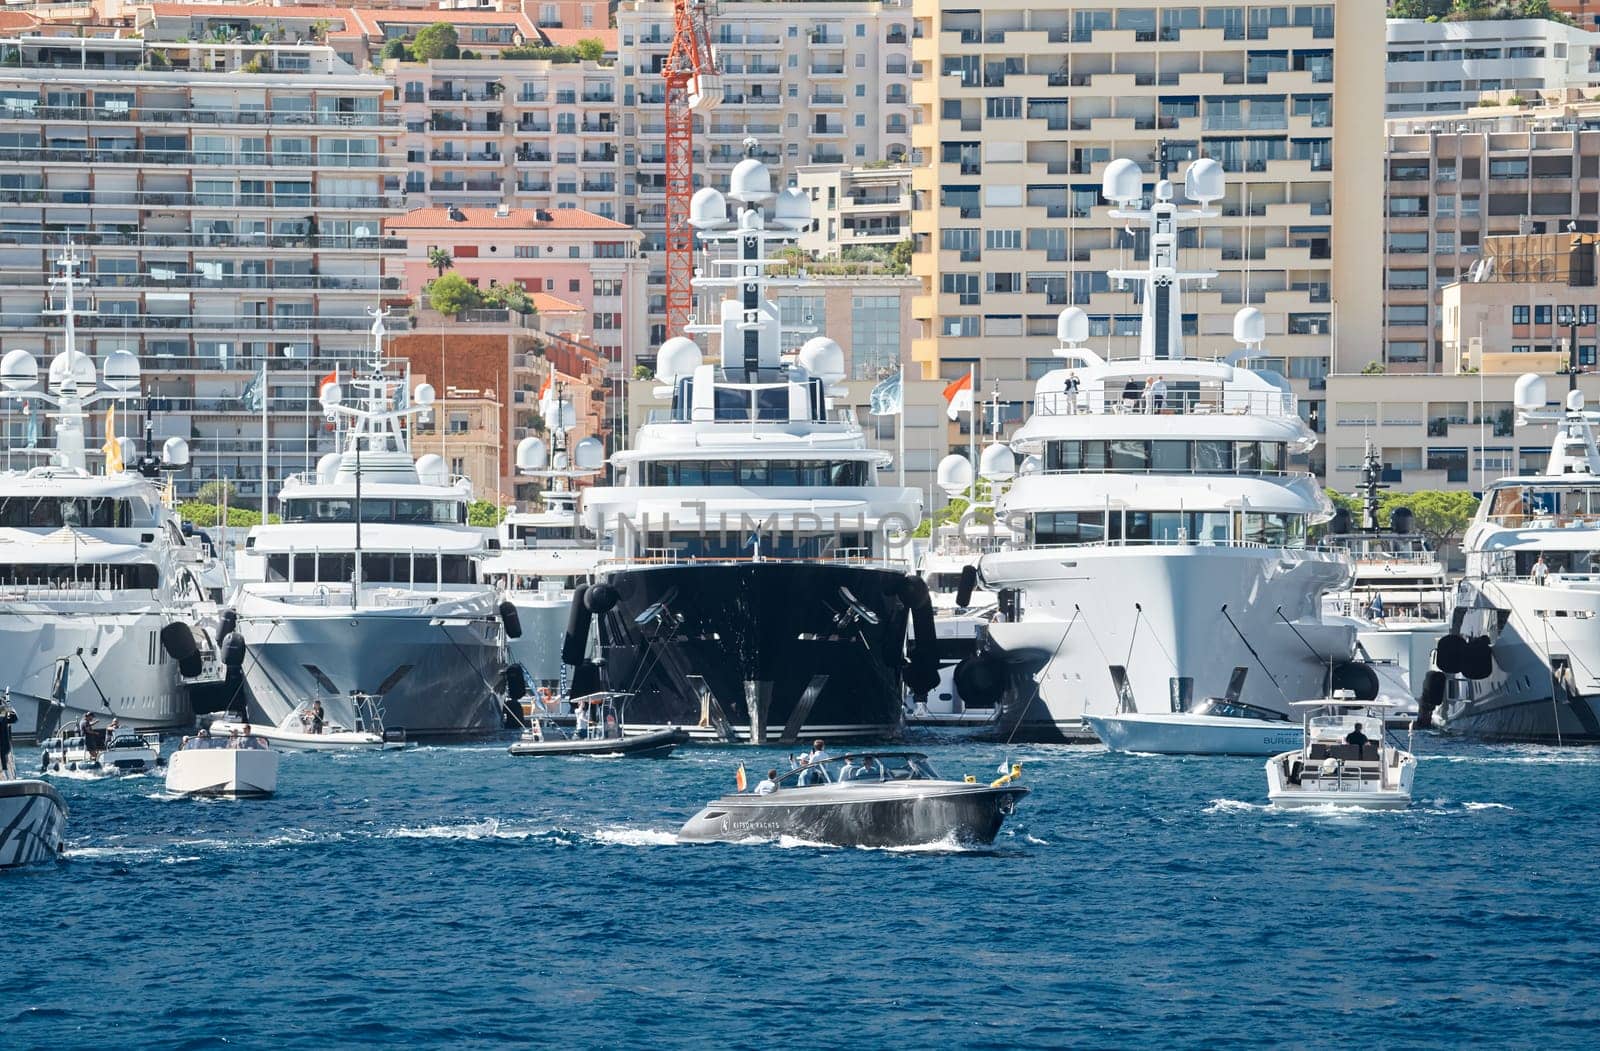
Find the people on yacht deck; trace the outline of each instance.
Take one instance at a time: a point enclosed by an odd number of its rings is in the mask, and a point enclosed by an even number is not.
[[[13,736],[12,725],[19,719],[16,711],[8,703],[0,702],[0,779],[14,779],[16,775],[13,751]]]
[[[1079,380],[1075,374],[1069,374],[1063,387],[1064,402],[1067,414],[1076,414],[1077,398],[1079,391]]]
[[[1541,586],[1545,585],[1548,577],[1548,567],[1545,562],[1542,552],[1538,556],[1530,571],[1530,576],[1534,584]]]
[[[325,716],[324,708],[320,699],[315,699],[310,711],[311,733],[319,736],[323,731]]]
[[[1354,747],[1356,751],[1356,756],[1358,760],[1362,758],[1365,745],[1371,740],[1363,733],[1361,724],[1357,723],[1354,728],[1345,738],[1345,743]]]
[[[757,784],[754,790],[754,794],[761,795],[771,794],[776,791],[777,769],[770,769],[767,774],[766,778]]]
[[[1163,377],[1159,375],[1154,378],[1150,388],[1152,413],[1160,413],[1164,407],[1164,402],[1167,391],[1167,386]]]
[[[1380,594],[1374,594],[1370,607],[1370,619],[1380,626],[1386,626],[1386,622],[1385,609]]]

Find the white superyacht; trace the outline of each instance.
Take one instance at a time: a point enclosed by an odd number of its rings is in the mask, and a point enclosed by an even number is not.
[[[467,524],[471,485],[465,478],[450,479],[439,456],[410,457],[407,423],[431,407],[435,392],[422,383],[405,405],[405,381],[391,377],[383,353],[383,318],[374,321],[371,368],[353,380],[360,405],[346,404],[339,383],[323,388],[323,409],[348,427],[343,452],[324,455],[313,477],[290,476],[277,497],[282,522],[255,526],[236,557],[238,630],[247,647],[243,670],[253,705],[251,720],[278,725],[305,699],[321,698],[330,721],[353,727],[357,700],[376,698],[384,725],[413,737],[455,737],[495,731],[503,724],[497,689],[504,665],[497,589],[480,581],[480,564],[488,553],[485,533]]]
[[[189,674],[201,671],[186,623],[204,596],[200,583],[206,559],[199,538],[186,538],[157,481],[162,472],[188,463],[187,444],[170,438],[161,457],[137,457],[128,438],[105,443],[102,472],[90,471],[84,428],[91,406],[127,404],[139,396],[140,370],[136,357],[124,350],[109,354],[98,373],[93,359],[75,347],[76,256],[69,249],[60,257],[64,348],[49,364],[41,390],[38,362],[26,350],[11,350],[0,363],[0,398],[24,403],[34,422],[50,419],[54,448],[38,450],[44,464],[0,473],[0,683],[18,714],[17,735],[41,739],[87,712],[95,712],[103,729],[113,717],[127,728],[169,729],[187,726],[193,717],[177,659],[163,646],[163,631],[172,626],[191,642],[183,655],[195,662]],[[10,450],[19,459],[36,454],[30,448]]]
[[[1283,378],[1244,365],[1262,352],[1263,318],[1248,306],[1235,319],[1235,336],[1247,347],[1216,361],[1186,357],[1182,329],[1182,287],[1216,276],[1178,269],[1179,225],[1218,214],[1209,205],[1224,195],[1221,166],[1204,158],[1189,165],[1183,189],[1195,208],[1179,208],[1171,183],[1161,177],[1148,207],[1142,172],[1131,160],[1112,161],[1103,179],[1113,216],[1150,228],[1148,268],[1110,273],[1112,280],[1141,285],[1143,314],[1138,358],[1109,361],[1084,346],[1088,319],[1078,307],[1064,309],[1059,322],[1063,366],[1038,380],[1033,414],[1010,441],[1012,450],[1038,460],[1038,469],[1021,472],[999,499],[1000,515],[1024,540],[981,558],[980,574],[989,587],[1014,594],[1014,615],[990,626],[985,651],[975,659],[1005,673],[983,677],[1006,685],[999,728],[1007,737],[1051,740],[1092,740],[1083,723],[1084,713],[1190,711],[1200,699],[1226,694],[1250,707],[1285,714],[1294,700],[1324,695],[1329,675],[1353,657],[1354,628],[1321,619],[1322,595],[1347,583],[1351,569],[1345,555],[1307,546],[1307,530],[1330,517],[1333,508],[1312,474],[1292,469],[1289,457],[1309,451],[1316,442]]]

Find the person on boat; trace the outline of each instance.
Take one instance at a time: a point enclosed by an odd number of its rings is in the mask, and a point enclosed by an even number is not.
[[[85,712],[79,723],[79,732],[85,749],[92,758],[98,756],[99,750],[96,745],[99,732],[96,726],[96,717],[93,712]]]
[[[862,760],[853,776],[855,780],[880,780],[882,773],[880,766],[872,756],[866,756]]]
[[[1542,586],[1546,584],[1549,572],[1547,564],[1545,562],[1543,554],[1541,553],[1531,568],[1530,575],[1532,582],[1536,585]]]
[[[1357,723],[1354,728],[1345,738],[1345,743],[1354,747],[1356,752],[1356,757],[1359,761],[1363,756],[1364,748],[1370,739],[1363,733],[1361,724]]]
[[[0,701],[0,779],[15,779],[16,774],[13,751],[13,735],[12,726],[19,720],[15,710],[8,702]]]
[[[310,712],[310,732],[315,735],[322,734],[325,721],[325,712],[320,699],[315,699]]]
[[[805,762],[809,765],[814,765],[825,762],[831,758],[824,748],[824,741],[821,739],[815,739],[813,745],[813,749],[805,758]]]
[[[1076,374],[1069,374],[1063,387],[1064,402],[1067,414],[1076,414],[1077,408],[1077,400],[1080,384]]]
[[[573,702],[575,717],[575,736],[581,740],[588,736],[589,723],[588,706],[587,701],[578,700]]]
[[[1370,607],[1370,619],[1375,623],[1381,627],[1386,627],[1386,611],[1380,594],[1374,594],[1372,600]]]
[[[1151,406],[1152,413],[1159,413],[1163,411],[1167,387],[1163,376],[1157,375],[1150,386]]]
[[[777,769],[769,769],[765,779],[758,783],[754,790],[754,794],[759,795],[764,795],[771,794],[776,791]]]

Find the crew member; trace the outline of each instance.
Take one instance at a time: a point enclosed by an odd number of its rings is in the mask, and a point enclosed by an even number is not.
[[[754,790],[754,794],[761,795],[771,794],[776,791],[777,769],[769,769],[765,779],[758,783]]]
[[[311,733],[315,735],[322,735],[325,719],[324,709],[320,699],[315,699],[310,712],[311,726]]]
[[[1531,568],[1530,575],[1534,584],[1541,586],[1545,585],[1548,577],[1548,566],[1546,565],[1542,552]]]
[[[1363,733],[1361,724],[1357,723],[1354,728],[1345,738],[1345,743],[1354,747],[1356,751],[1356,756],[1358,760],[1362,758],[1365,745],[1369,742],[1369,738]]]
[[[8,703],[0,702],[0,779],[14,779],[16,775],[13,752],[13,736],[12,725],[19,719],[16,711]]]

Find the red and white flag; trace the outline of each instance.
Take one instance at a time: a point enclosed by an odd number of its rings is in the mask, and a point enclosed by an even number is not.
[[[947,385],[944,390],[944,397],[947,402],[947,415],[950,420],[956,420],[961,412],[974,413],[973,374],[970,370],[967,374]]]

